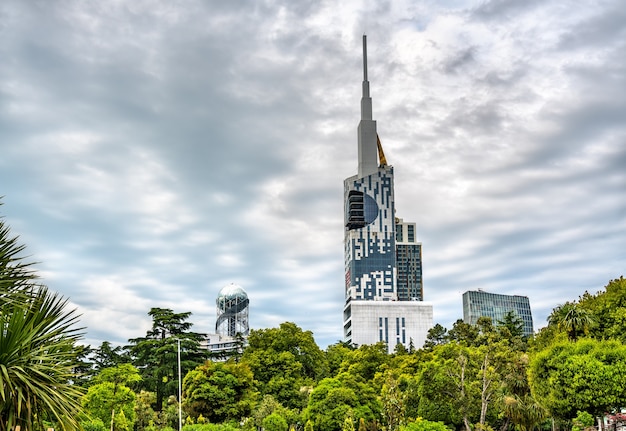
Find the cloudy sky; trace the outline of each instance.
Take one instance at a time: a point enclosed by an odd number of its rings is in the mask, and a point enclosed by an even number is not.
[[[357,140],[362,72],[361,37],[367,33],[369,72],[375,117],[388,162],[395,167],[397,216],[416,222],[424,253],[425,299],[433,304],[435,321],[449,328],[462,315],[461,294],[477,287],[490,292],[528,295],[539,328],[555,305],[601,289],[612,279],[626,274],[626,10],[622,1],[413,0],[375,1],[155,1],[3,0],[0,5],[0,177],[1,215],[25,245],[45,284],[67,297],[82,315],[86,343],[98,345],[104,340],[123,345],[129,338],[143,336],[151,323],[147,313],[152,306],[191,312],[195,331],[212,332],[215,320],[215,299],[221,287],[234,282],[249,292],[251,328],[274,327],[288,320],[313,333],[322,348],[341,339],[343,292],[343,179],[356,173]]]

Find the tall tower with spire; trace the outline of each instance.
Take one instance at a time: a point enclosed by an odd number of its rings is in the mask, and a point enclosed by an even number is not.
[[[345,209],[344,216],[345,234],[344,241],[345,263],[345,303],[343,313],[344,340],[355,345],[372,344],[382,341],[387,343],[389,351],[393,351],[398,343],[408,348],[411,343],[420,348],[432,323],[432,305],[422,302],[421,271],[421,244],[415,240],[415,223],[406,223],[395,217],[394,178],[393,167],[387,164],[377,132],[373,114],[367,70],[367,52],[366,35],[363,39],[363,76],[361,106],[361,117],[358,127],[358,173],[344,180],[344,195]],[[412,284],[408,285],[406,280],[412,280]]]

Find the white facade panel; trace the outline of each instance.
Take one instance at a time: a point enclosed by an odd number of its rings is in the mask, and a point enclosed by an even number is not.
[[[386,342],[389,352],[393,352],[397,344],[402,344],[408,349],[411,343],[416,348],[421,348],[424,344],[428,331],[433,325],[433,307],[430,303],[419,301],[365,301],[352,300],[347,303],[344,310],[345,322],[344,330],[348,335],[345,340],[358,346],[377,343],[381,341]]]

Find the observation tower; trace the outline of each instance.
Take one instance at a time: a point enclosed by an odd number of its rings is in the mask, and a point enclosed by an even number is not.
[[[249,333],[249,321],[248,317],[249,309],[249,300],[246,292],[241,286],[231,283],[221,289],[216,300],[217,309],[216,330],[216,334],[223,336],[236,337],[238,334],[246,337]]]

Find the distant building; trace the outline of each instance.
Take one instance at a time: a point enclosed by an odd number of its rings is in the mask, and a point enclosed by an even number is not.
[[[433,313],[431,304],[423,303],[422,266],[422,246],[416,239],[415,225],[395,217],[394,176],[393,167],[387,164],[372,115],[372,104],[367,77],[366,40],[363,36],[363,61],[364,69],[363,92],[361,100],[361,118],[358,128],[358,173],[344,180],[345,226],[344,248],[345,258],[345,303],[343,313],[344,341],[355,345],[372,344],[382,341],[387,343],[388,351],[393,351],[397,344],[419,348],[423,345],[428,331],[432,326]]]
[[[463,294],[463,319],[465,323],[471,324],[475,324],[480,317],[490,317],[494,325],[503,320],[506,314],[512,311],[522,320],[524,335],[529,336],[534,333],[532,315],[528,296],[509,295],[489,293],[479,290],[477,291],[468,291]]]
[[[242,287],[231,283],[221,289],[216,300],[217,316],[214,334],[207,334],[203,344],[205,348],[209,350],[215,359],[227,359],[235,353],[241,353],[247,342],[247,338],[249,334],[249,300],[246,292]]]

